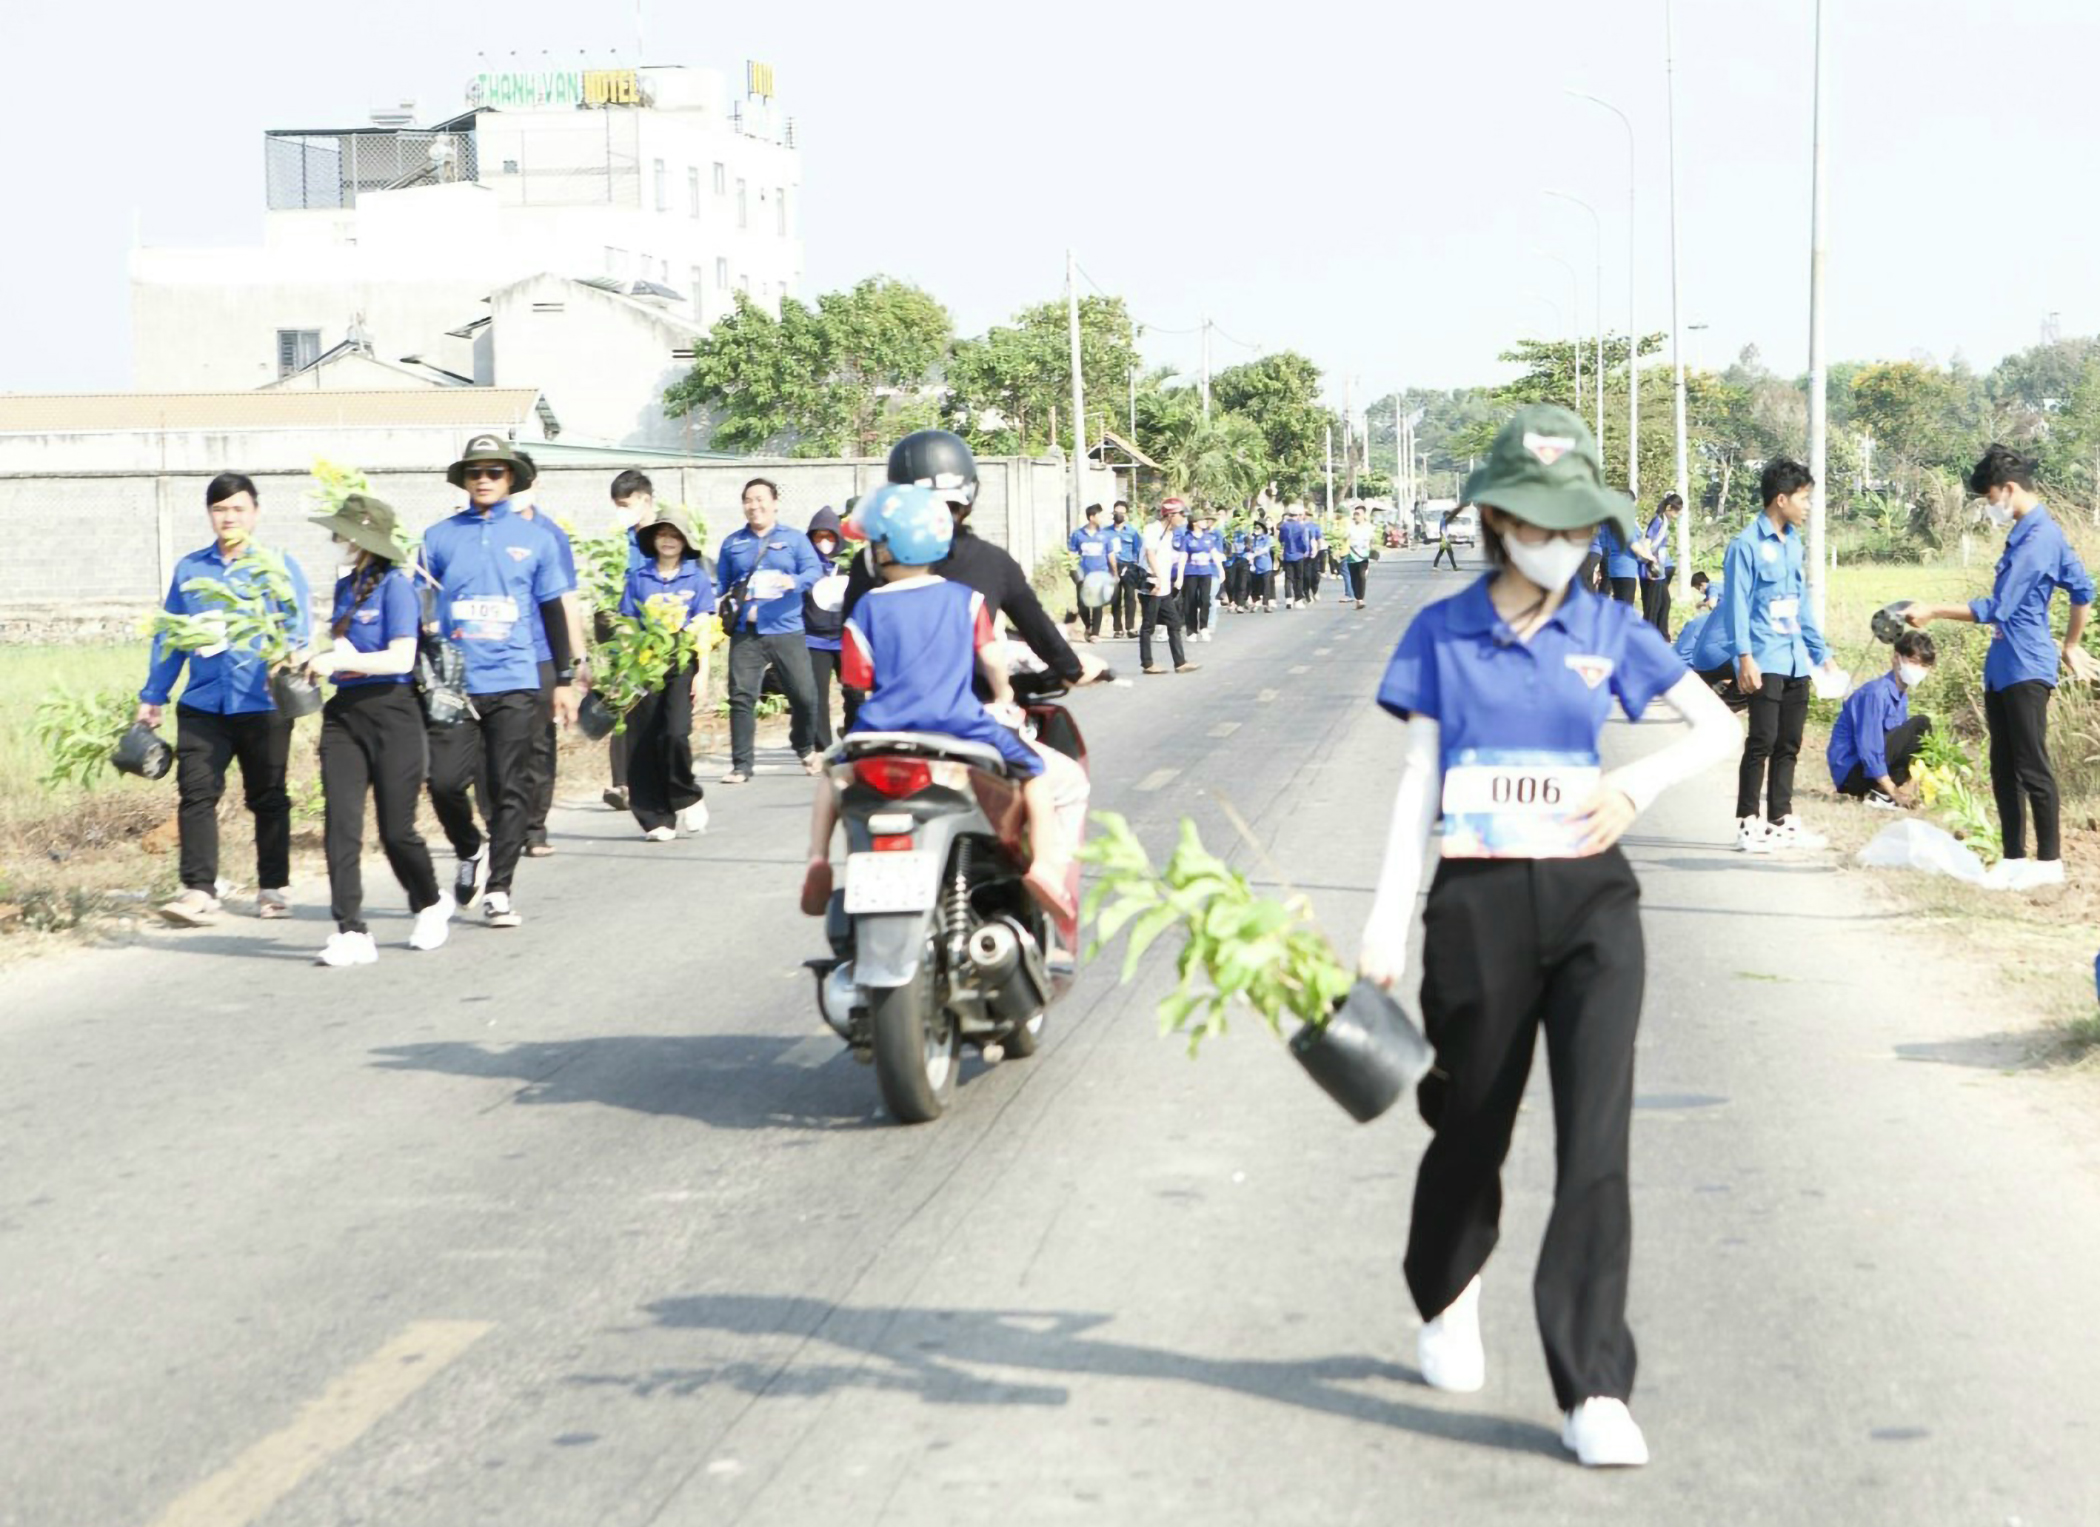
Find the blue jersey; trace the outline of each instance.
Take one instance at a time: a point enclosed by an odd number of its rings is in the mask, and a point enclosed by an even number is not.
[[[164,636],[156,636],[149,661],[149,675],[138,697],[147,704],[166,705],[175,680],[188,665],[188,681],[180,700],[182,708],[224,715],[268,712],[275,708],[268,689],[268,670],[252,641],[239,647],[222,646],[187,652],[170,646]],[[231,570],[238,556],[228,558],[215,543],[182,558],[176,565],[163,608],[173,614],[208,615],[222,608],[203,596],[186,591],[184,585],[200,578],[223,582],[245,592],[253,590],[249,574]],[[310,593],[302,570],[288,554],[284,559],[293,590],[293,607],[285,612],[288,635],[294,649],[306,647],[310,638]]]
[[[1281,550],[1282,560],[1288,563],[1302,560],[1310,554],[1311,528],[1307,523],[1294,519],[1285,519],[1279,527],[1277,534]]]
[[[423,544],[424,563],[440,589],[439,616],[442,631],[465,653],[467,691],[473,695],[540,689],[538,606],[573,590],[573,579],[565,576],[554,541],[542,525],[514,513],[507,500],[484,512],[470,507],[438,523],[426,533]]]
[[[1783,533],[1773,527],[1769,514],[1760,513],[1731,541],[1725,557],[1725,584],[1716,622],[1729,644],[1728,660],[1750,654],[1763,674],[1804,677],[1812,667],[1828,660],[1828,648],[1810,607],[1803,563],[1803,537],[1789,525]]]
[[[717,558],[717,577],[726,591],[748,584],[759,574],[775,574],[787,580],[780,592],[767,597],[746,597],[735,615],[736,629],[766,634],[803,634],[803,595],[829,571],[804,532],[778,523],[762,538],[746,525],[725,538]]]
[[[841,664],[842,683],[867,692],[849,732],[907,731],[930,732],[991,745],[1024,777],[1042,772],[1042,761],[1014,730],[995,720],[974,692],[977,652],[995,639],[984,595],[965,585],[930,574],[876,586],[856,604],[846,622]]]
[[[1222,539],[1216,531],[1191,531],[1186,540],[1187,576],[1193,578],[1215,577],[1222,565]]]
[[[572,590],[577,586],[576,569],[573,548],[569,535],[545,510],[536,508],[529,518],[530,523],[537,526],[547,535],[554,547],[557,565]],[[534,647],[536,661],[543,664],[551,661],[552,650],[547,638],[544,624],[534,607]]]
[[[1613,579],[1630,579],[1639,577],[1643,566],[1632,551],[1632,544],[1616,524],[1608,521],[1599,529],[1598,540],[1604,554],[1606,576]]]
[[[2066,589],[2073,605],[2090,605],[2094,600],[2095,584],[2044,506],[2038,504],[2013,525],[1997,567],[1992,594],[1969,604],[1976,622],[1996,628],[1984,664],[1984,688],[1995,692],[2018,682],[2037,680],[2053,686],[2057,680],[2061,657],[2049,625],[2049,608],[2056,589]]]
[[[1252,572],[1258,575],[1270,573],[1274,567],[1274,537],[1266,532],[1257,532],[1250,536],[1248,543],[1248,553]]]
[[[1886,735],[1909,720],[1908,693],[1892,672],[1865,683],[1845,700],[1831,734],[1826,754],[1833,785],[1842,786],[1856,764],[1869,782],[1887,776]]]
[[[388,569],[360,600],[355,598],[359,574],[341,577],[335,586],[331,628],[349,618],[340,641],[358,653],[382,653],[397,640],[417,638],[420,628],[420,602],[409,576],[398,567]],[[357,676],[353,662],[341,665],[351,672],[331,675],[338,688],[410,683],[411,673]]]
[[[653,599],[670,598],[678,600],[682,606],[686,623],[712,613],[716,601],[712,580],[699,557],[681,559],[675,572],[666,578],[653,560],[629,572],[619,606],[619,614],[638,618],[644,605]]]
[[[1101,528],[1083,525],[1072,532],[1068,539],[1069,550],[1078,557],[1078,569],[1081,574],[1109,571],[1110,561],[1109,550],[1110,534]]]
[[[1246,563],[1248,556],[1249,539],[1245,531],[1233,533],[1227,544],[1226,567],[1230,567]]]
[[[1116,563],[1120,566],[1141,565],[1143,560],[1143,534],[1140,528],[1127,522],[1112,528],[1109,533],[1110,546]]]
[[[1649,577],[1665,577],[1676,568],[1675,546],[1668,514],[1658,513],[1653,517],[1644,534],[1648,546],[1658,559],[1661,569],[1660,573],[1648,572]]]

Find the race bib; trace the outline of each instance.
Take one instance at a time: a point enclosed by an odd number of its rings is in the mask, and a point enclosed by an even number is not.
[[[1767,610],[1774,631],[1780,634],[1796,634],[1800,631],[1799,623],[1800,599],[1795,597],[1770,600]]]
[[[829,612],[836,612],[842,610],[848,579],[847,575],[834,573],[821,578],[810,591],[812,599],[818,609]]]
[[[1580,853],[1580,836],[1572,823],[1575,814],[1598,789],[1602,773],[1594,753],[1529,750],[1466,749],[1454,757],[1445,767],[1442,802],[1442,854],[1448,858],[1575,858]]]
[[[193,657],[203,659],[218,657],[228,652],[229,645],[225,638],[226,617],[223,611],[209,611],[199,615],[198,620],[218,633],[218,640],[194,651]]]
[[[748,581],[748,587],[751,597],[756,600],[772,600],[793,589],[795,579],[790,575],[776,570],[762,569],[753,573]]]
[[[507,642],[518,619],[518,608],[515,600],[508,597],[497,596],[456,599],[453,603],[452,610],[457,640]]]

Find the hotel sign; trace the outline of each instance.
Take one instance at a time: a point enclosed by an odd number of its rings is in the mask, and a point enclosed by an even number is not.
[[[481,73],[470,82],[467,93],[468,106],[518,110],[644,105],[636,70],[558,70]]]

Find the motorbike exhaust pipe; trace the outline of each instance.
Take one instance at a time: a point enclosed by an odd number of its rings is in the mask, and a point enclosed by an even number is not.
[[[1015,930],[1005,922],[990,922],[980,926],[971,934],[967,948],[968,956],[977,975],[987,988],[997,988],[1014,970],[1021,960],[1021,945]]]
[[[973,930],[967,945],[968,957],[990,1014],[1011,1022],[1024,1022],[1042,1010],[1049,1001],[1049,984],[1041,969],[1041,959],[1031,935],[1011,920],[1002,918],[986,923]]]

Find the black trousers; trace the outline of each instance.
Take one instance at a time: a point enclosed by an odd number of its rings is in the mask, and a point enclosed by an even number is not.
[[[733,770],[749,775],[754,767],[755,708],[768,666],[774,671],[789,703],[791,718],[790,743],[798,758],[812,751],[815,705],[814,685],[805,635],[800,631],[767,635],[740,629],[731,636],[729,659],[729,697]]]
[[[1304,569],[1303,576],[1306,598],[1316,598],[1319,593],[1323,575],[1325,556],[1324,552],[1315,554],[1304,559]]]
[[[1345,597],[1361,602],[1365,599],[1369,561],[1343,560],[1342,569]]]
[[[1641,608],[1640,581],[1637,577],[1609,577],[1607,581],[1610,597],[1620,602],[1637,608]]]
[[[1244,563],[1234,563],[1227,567],[1225,575],[1224,601],[1228,608],[1240,607],[1246,603],[1249,578],[1249,571]]]
[[[184,887],[215,895],[219,866],[218,810],[230,764],[239,763],[246,806],[255,819],[258,887],[276,889],[289,885],[290,804],[285,785],[292,722],[273,711],[226,715],[177,706],[176,758],[178,797],[179,874]]]
[[[1458,570],[1454,544],[1447,540],[1439,542],[1437,550],[1432,559],[1432,571],[1448,557],[1453,571]]]
[[[1764,674],[1760,691],[1750,697],[1747,708],[1748,731],[1740,765],[1736,817],[1741,818],[1758,815],[1760,794],[1768,798],[1767,820],[1775,823],[1793,812],[1793,781],[1808,712],[1811,690],[1809,677]]]
[[[2000,820],[2005,859],[2026,858],[2026,814],[2032,812],[2037,859],[2048,861],[2060,859],[2060,797],[2047,746],[2047,712],[2052,686],[2040,680],[2028,680],[1984,693],[1992,786]]]
[[[1250,604],[1263,604],[1274,601],[1274,569],[1267,571],[1256,571],[1249,574]]]
[[[531,846],[547,842],[547,823],[554,797],[558,756],[558,731],[553,717],[554,666],[551,661],[539,663],[541,724],[532,748],[533,786],[531,810],[527,826],[527,841]]]
[[[1669,578],[1644,579],[1640,584],[1641,602],[1644,618],[1659,631],[1666,640],[1670,640],[1670,617],[1672,601],[1672,592]]]
[[[1918,715],[1885,733],[1884,746],[1889,780],[1899,786],[1909,782],[1911,764],[1924,737],[1933,730],[1930,716]],[[1863,799],[1869,791],[1877,788],[1874,779],[1866,775],[1863,765],[1856,763],[1838,787],[1841,794]]]
[[[366,794],[373,798],[382,850],[414,913],[437,903],[441,894],[429,851],[415,824],[419,800],[429,770],[425,717],[410,685],[370,684],[338,689],[324,708],[319,749],[320,769],[325,801],[325,846],[331,893],[331,912],[342,932],[364,932],[362,866]]]
[[[612,786],[617,789],[624,789],[627,783],[628,741],[626,733],[614,733],[608,740],[608,761]]]
[[[487,890],[508,892],[525,844],[536,776],[532,755],[541,722],[541,691],[529,689],[470,696],[478,716],[443,730],[442,741],[433,738],[429,790],[434,809],[457,857],[468,858],[483,850],[484,836],[475,815],[470,794],[479,784],[490,821],[486,841],[491,856]]]
[[[1074,573],[1072,577],[1074,592],[1074,603],[1082,629],[1089,636],[1098,637],[1101,623],[1101,606],[1089,607],[1081,597],[1082,574]]]
[[[629,804],[634,818],[644,830],[676,826],[678,813],[701,801],[704,792],[694,777],[691,737],[693,720],[692,685],[697,665],[688,664],[668,676],[662,688],[647,693],[627,715],[629,747]]]
[[[1209,575],[1190,575],[1185,580],[1182,591],[1186,628],[1192,634],[1206,630],[1210,626],[1215,578]]]
[[[1135,635],[1138,616],[1139,592],[1138,587],[1119,575],[1115,594],[1111,601],[1112,629],[1114,636]]]
[[[1553,1205],[1534,1278],[1535,1307],[1555,1396],[1565,1410],[1592,1396],[1628,1398],[1635,1379],[1636,1348],[1625,1316],[1632,1238],[1628,1167],[1635,1039],[1643,997],[1645,962],[1637,880],[1615,848],[1594,858],[1570,860],[1450,860],[1440,864],[1427,899],[1421,1001],[1437,1064],[1419,1088],[1421,1112],[1435,1133],[1418,1169],[1405,1270],[1413,1300],[1425,1318],[1443,1312],[1484,1265],[1498,1240],[1503,1167],[1540,1031],[1544,1031],[1553,1100],[1556,1170]]]
[[[1310,560],[1302,558],[1295,560],[1287,560],[1283,563],[1285,599],[1292,601],[1307,597],[1307,576],[1310,566]]]
[[[811,671],[814,698],[812,744],[817,751],[829,751],[835,740],[832,723],[830,694],[833,683],[839,681],[842,653],[837,650],[808,646],[808,659]],[[850,697],[852,693],[840,682],[841,695]]]
[[[1164,624],[1173,664],[1177,668],[1186,662],[1181,601],[1174,593],[1159,595],[1148,593],[1142,596],[1139,627],[1139,654],[1141,668],[1154,667],[1153,638],[1155,628]]]

